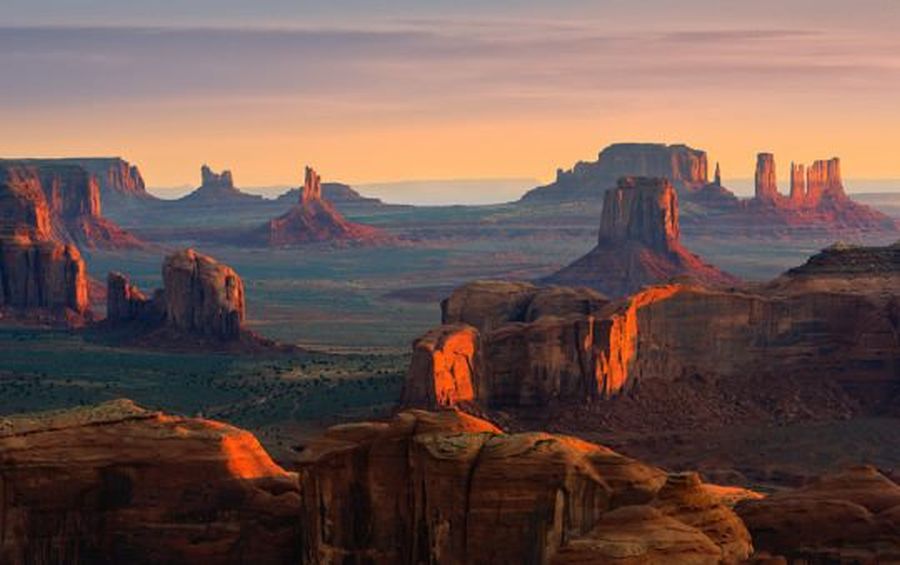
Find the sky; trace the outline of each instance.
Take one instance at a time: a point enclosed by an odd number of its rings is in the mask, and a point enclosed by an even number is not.
[[[900,3],[895,0],[679,0],[553,0],[392,0],[334,0],[314,2],[279,0],[158,0],[150,3],[97,0],[4,0],[0,31],[0,124],[0,156],[121,156],[139,165],[150,187],[197,185],[200,164],[232,169],[237,185],[264,186],[299,184],[304,164],[314,165],[325,179],[364,185],[426,179],[553,179],[557,167],[568,168],[579,160],[593,160],[601,148],[616,141],[682,142],[708,151],[711,160],[721,162],[725,180],[751,177],[757,151],[775,152],[780,176],[785,179],[789,164],[840,155],[846,178],[900,178],[897,138],[900,120]],[[453,190],[478,190],[477,184],[463,183]]]

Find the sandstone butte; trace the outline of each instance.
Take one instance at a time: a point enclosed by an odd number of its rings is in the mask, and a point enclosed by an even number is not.
[[[73,324],[80,324],[89,316],[88,283],[84,262],[77,248],[69,243],[64,243],[55,238],[53,218],[40,176],[34,167],[1,164],[0,169],[0,254],[0,307],[5,315],[52,321],[66,321]]]
[[[144,243],[102,215],[100,188],[97,178],[90,172],[77,164],[64,160],[0,160],[0,193],[4,208],[17,198],[17,194],[37,187],[44,195],[42,203],[32,199],[41,210],[37,215],[41,216],[40,221],[47,224],[48,237],[64,243],[74,243],[85,248],[125,249],[142,248]],[[4,217],[13,222],[23,222],[27,225],[33,225],[36,220],[24,217],[15,212],[16,205],[12,203],[13,211],[3,211]]]
[[[92,158],[70,158],[29,160],[35,162],[52,165],[72,165],[80,167],[95,177],[99,186],[100,194],[104,207],[118,208],[132,204],[140,204],[157,199],[146,191],[145,182],[138,167],[119,157],[94,157]]]
[[[767,284],[737,289],[710,288],[678,283],[648,287],[624,299],[610,302],[589,290],[487,281],[472,283],[455,290],[443,304],[443,324],[416,340],[403,394],[403,405],[429,408],[455,406],[489,409],[594,404],[628,392],[637,384],[662,386],[686,375],[728,381],[748,375],[781,379],[783,375],[816,383],[827,377],[869,399],[887,399],[897,383],[900,343],[900,242],[890,247],[873,248],[835,245]]]
[[[318,242],[342,242],[369,243],[384,242],[391,239],[389,235],[382,231],[373,227],[351,222],[342,216],[331,203],[323,198],[320,176],[310,167],[305,167],[304,188],[298,193],[298,201],[284,214],[269,221],[254,232],[249,239],[271,246],[281,247]]]
[[[759,498],[754,492],[704,485],[695,474],[671,475],[602,447],[572,438],[541,433],[505,434],[490,423],[458,412],[403,411],[388,422],[350,424],[333,428],[298,454],[294,474],[274,463],[250,433],[216,422],[150,412],[122,399],[94,407],[0,419],[0,474],[4,495],[0,537],[0,562],[14,564],[42,562],[127,563],[375,563],[640,563],[664,561],[694,563],[738,562],[754,552],[749,532],[730,506],[735,501]]]
[[[194,335],[220,341],[236,341],[247,335],[242,326],[245,316],[245,297],[242,279],[232,268],[190,248],[167,256],[163,264],[162,275],[164,287],[148,297],[128,281],[127,276],[119,273],[110,273],[107,280],[107,323],[114,327],[132,327],[148,331],[163,329],[180,334]]]
[[[191,193],[181,198],[177,202],[184,205],[211,206],[223,206],[244,204],[250,202],[263,202],[263,196],[246,193],[235,187],[232,173],[229,169],[217,174],[208,166],[204,164],[201,168],[201,185]]]
[[[739,283],[737,279],[704,262],[681,244],[677,193],[669,181],[661,178],[627,177],[618,180],[616,188],[608,190],[605,195],[597,245],[589,253],[545,279],[547,283],[570,286],[589,286],[611,296],[619,297],[630,294],[649,284],[666,281],[674,277],[684,277],[709,285],[733,285]]]

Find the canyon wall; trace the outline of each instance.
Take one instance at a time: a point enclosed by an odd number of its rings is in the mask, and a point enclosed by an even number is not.
[[[444,324],[415,345],[404,395],[405,405],[433,407],[472,403],[484,408],[587,404],[615,396],[649,380],[671,380],[692,375],[727,380],[749,374],[777,377],[786,372],[793,378],[813,382],[825,375],[868,399],[889,398],[900,385],[900,245],[883,248],[830,248],[766,286],[719,290],[690,284],[672,284],[652,287],[588,313],[548,309],[535,318],[497,316],[504,304],[520,304],[521,290],[499,282],[489,302],[484,289],[461,287],[445,304]]]
[[[77,248],[73,245],[60,242],[55,238],[57,227],[44,190],[46,186],[36,168],[29,166],[2,164],[0,170],[0,272],[0,307],[12,313],[29,316],[48,314],[54,317],[70,318],[70,314],[78,318],[88,313],[88,289],[85,265]]]

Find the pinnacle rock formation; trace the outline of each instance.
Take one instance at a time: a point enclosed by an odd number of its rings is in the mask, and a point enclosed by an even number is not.
[[[656,177],[668,179],[676,189],[685,194],[695,192],[708,185],[708,165],[706,152],[681,144],[671,145],[648,143],[617,143],[602,149],[596,162],[579,162],[570,171],[558,170],[556,181],[552,184],[531,190],[523,196],[522,202],[543,202],[594,199],[621,177]]]
[[[87,248],[124,249],[145,247],[143,243],[134,236],[103,216],[99,185],[96,177],[84,168],[67,160],[0,160],[0,193],[13,193],[23,190],[33,190],[36,186],[43,192],[47,209],[46,222],[51,237],[63,243],[74,243]]]
[[[778,199],[779,193],[778,191],[774,155],[770,153],[760,153],[757,157],[757,162],[755,176],[755,198],[762,202],[774,202]]]
[[[110,273],[107,282],[107,299],[108,323],[113,326],[138,325],[145,329],[153,329],[160,326],[179,334],[193,335],[217,341],[233,341],[241,339],[244,335],[245,302],[243,282],[234,270],[210,257],[196,252],[192,249],[185,249],[166,258],[163,265],[162,274],[164,288],[147,297],[122,274]]]
[[[261,563],[298,563],[300,493],[297,476],[275,464],[252,434],[222,423],[147,411],[124,399],[92,407],[0,418],[0,471],[6,496],[0,528],[0,562],[13,565],[44,562],[63,563],[238,563],[250,557]]]
[[[368,243],[390,240],[390,236],[375,228],[347,221],[322,195],[321,177],[310,167],[306,167],[304,185],[299,194],[298,202],[286,213],[271,220],[256,230],[251,240],[260,240],[269,246],[288,246],[319,242],[345,242]]]
[[[231,170],[225,170],[220,173],[216,173],[208,166],[204,164],[201,168],[201,185],[191,193],[177,201],[182,204],[209,207],[229,206],[264,201],[262,196],[243,192],[235,186]]]
[[[802,164],[791,163],[790,192],[786,196],[778,191],[775,174],[775,157],[769,153],[759,153],[757,163],[755,198],[747,202],[743,202],[739,212],[753,221],[764,224],[777,225],[781,224],[802,226],[809,225],[835,229],[855,229],[889,231],[897,231],[895,222],[883,214],[864,205],[855,202],[847,196],[841,175],[841,164],[839,158],[815,161],[808,169]],[[746,222],[748,218],[740,217],[733,220]]]
[[[634,292],[644,286],[676,277],[689,277],[704,284],[717,285],[737,284],[735,278],[707,264],[684,248],[679,239],[678,196],[673,186],[666,179],[625,177],[619,180],[617,187],[606,191],[597,246],[586,255],[546,279],[547,283],[571,286],[588,286],[608,295],[618,297]]]

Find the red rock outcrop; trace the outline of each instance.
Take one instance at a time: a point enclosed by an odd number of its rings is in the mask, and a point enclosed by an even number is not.
[[[103,405],[60,412],[0,418],[0,484],[4,497],[0,534],[0,562],[12,565],[34,563],[235,563],[253,560],[263,563],[299,563],[301,495],[297,477],[275,464],[250,433],[218,422],[171,416],[144,410],[127,401],[115,401]]]
[[[114,326],[138,322],[145,330],[163,326],[178,333],[194,335],[219,341],[237,341],[249,333],[242,327],[245,316],[245,300],[243,282],[233,269],[191,249],[185,249],[166,258],[163,264],[162,273],[164,288],[155,292],[152,298],[148,298],[123,275],[118,273],[110,273],[107,282],[107,308],[108,322]]]
[[[146,191],[145,183],[138,168],[121,158],[117,157],[97,157],[88,158],[35,159],[27,161],[39,165],[70,165],[80,167],[95,177],[99,186],[101,201],[107,206],[119,207],[132,202],[145,202],[155,198]]]
[[[56,231],[38,171],[32,167],[0,165],[0,270],[0,308],[6,313],[18,316],[61,319],[78,324],[88,313],[88,286],[85,265],[75,245],[61,243],[53,238]]]
[[[595,199],[622,177],[655,177],[668,179],[680,192],[689,193],[697,191],[708,185],[708,165],[706,152],[681,144],[671,145],[648,143],[617,143],[602,149],[596,162],[580,162],[568,171],[558,170],[556,181],[552,184],[534,189],[523,195],[522,202],[539,202]]]
[[[802,207],[806,200],[806,176],[804,164],[796,164],[791,162],[791,171],[790,202],[793,207]]]
[[[523,312],[522,286],[499,283],[492,294],[479,282],[473,291],[463,286],[445,304],[444,323],[472,325],[445,327],[451,334],[466,334],[477,347],[455,348],[453,367],[466,368],[467,389],[473,390],[476,404],[483,409],[593,403],[629,390],[636,383],[668,382],[691,374],[710,379],[735,379],[747,374],[768,375],[785,372],[813,387],[827,375],[868,402],[886,398],[898,383],[896,369],[900,364],[900,245],[883,248],[833,247],[765,286],[741,289],[712,289],[689,284],[672,284],[647,288],[619,302],[585,312],[545,309],[540,317],[529,319],[516,313]],[[405,400],[408,406],[433,406],[438,395],[421,393],[439,388],[439,382],[458,381],[428,371],[437,364],[418,361],[409,368]],[[453,404],[453,395],[445,395],[439,405]],[[417,351],[414,357],[433,355],[435,351]]]
[[[348,221],[327,201],[322,198],[321,180],[318,174],[310,167],[306,167],[304,188],[299,195],[299,202],[283,215],[271,220],[255,231],[250,240],[262,242],[270,246],[287,246],[326,241],[344,242],[371,243],[390,240],[390,236],[378,229]]]
[[[187,205],[209,207],[215,207],[241,205],[253,202],[263,202],[263,196],[246,193],[235,187],[232,173],[229,169],[217,174],[210,167],[204,164],[201,168],[201,185],[191,193],[176,201],[182,205]]]
[[[900,561],[900,487],[874,468],[865,466],[822,477],[800,488],[776,493],[764,499],[743,501],[737,507],[737,511],[751,532],[756,548],[774,555],[781,555],[793,562],[826,563],[890,563]]]
[[[770,153],[759,153],[757,157],[757,162],[755,176],[755,198],[762,202],[775,202],[779,200],[780,195],[778,191],[774,155]]]
[[[73,243],[90,248],[123,249],[144,247],[143,243],[134,236],[102,216],[100,191],[96,178],[84,168],[65,160],[22,160],[18,161],[0,161],[0,194],[13,194],[33,191],[37,186],[43,193],[47,216],[38,220],[43,225],[37,228],[40,233],[39,237],[51,237],[63,243]],[[19,217],[27,225],[37,225],[36,221]]]
[[[382,563],[548,563],[603,562],[629,546],[625,543],[613,548],[603,539],[626,514],[650,514],[650,520],[641,520],[644,542],[653,547],[645,554],[658,557],[702,556],[710,562],[741,560],[753,551],[747,534],[733,512],[707,498],[700,505],[674,491],[659,500],[659,508],[650,508],[666,483],[666,474],[603,447],[568,437],[540,433],[504,434],[488,422],[454,411],[435,413],[407,410],[386,424],[356,424],[334,427],[324,437],[305,447],[297,463],[304,495],[304,560],[311,563],[357,562]],[[688,525],[681,517],[699,524],[701,528]],[[626,537],[627,527],[618,529]]]
[[[704,262],[685,248],[679,241],[678,198],[673,186],[666,179],[625,178],[618,180],[618,187],[606,191],[597,246],[585,256],[545,279],[547,283],[572,286],[588,286],[611,296],[620,297],[634,292],[645,286],[677,277],[687,277],[707,285],[732,285],[738,282],[735,278]]]

